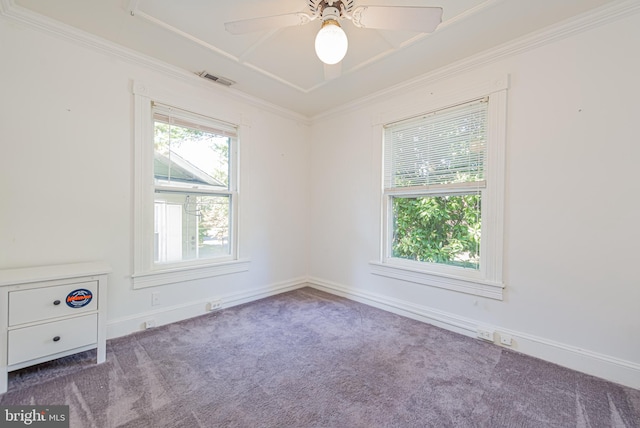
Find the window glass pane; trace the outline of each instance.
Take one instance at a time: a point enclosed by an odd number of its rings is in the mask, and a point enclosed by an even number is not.
[[[171,123],[160,120],[156,117],[154,124],[154,176],[156,185],[168,185],[176,187],[181,187],[209,189],[229,189],[229,158],[231,137],[197,129],[183,124],[179,125]]]
[[[479,270],[480,258],[481,216],[481,194],[477,193],[460,195],[440,195],[416,197],[392,197],[393,225],[392,256],[412,260],[437,263]]]
[[[159,263],[201,259],[230,255],[230,205],[231,201],[229,196],[217,196],[181,193],[170,193],[156,192],[155,197],[154,222],[154,262]]]

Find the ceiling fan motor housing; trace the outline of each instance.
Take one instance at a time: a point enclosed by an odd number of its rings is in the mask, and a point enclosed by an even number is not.
[[[332,20],[336,22],[337,23],[340,18],[340,12],[337,8],[333,7],[328,7],[322,10],[322,18],[323,22],[328,20]]]
[[[343,17],[353,9],[353,0],[309,0],[309,6],[312,14],[322,17],[323,21],[328,15],[332,16],[328,19],[333,19],[337,20]]]

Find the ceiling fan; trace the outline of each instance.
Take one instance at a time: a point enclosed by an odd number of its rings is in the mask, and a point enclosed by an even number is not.
[[[412,31],[426,33],[433,32],[441,22],[443,10],[439,7],[409,6],[354,6],[354,0],[308,0],[309,12],[301,12],[234,21],[225,23],[225,29],[230,33],[236,35],[286,27],[304,25],[317,19],[322,21],[320,30],[315,38],[315,47],[316,53],[320,60],[328,65],[338,64],[345,57],[348,47],[348,40],[338,21],[347,19],[357,27],[362,28]]]

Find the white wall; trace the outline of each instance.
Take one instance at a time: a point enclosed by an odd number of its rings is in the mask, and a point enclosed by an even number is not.
[[[635,125],[640,118],[640,58],[637,54],[640,37],[640,16],[634,15],[484,66],[479,66],[450,78],[431,82],[427,77],[421,87],[372,100],[314,121],[312,150],[310,277],[320,287],[471,335],[477,326],[492,326],[515,337],[512,348],[640,388],[640,280],[637,274],[640,208],[640,181],[637,177],[640,141]],[[374,133],[373,121],[381,115],[402,111],[409,105],[428,104],[431,96],[509,73],[506,179],[504,301],[498,301],[372,275],[369,261],[379,260],[381,136]],[[339,131],[328,136],[324,131],[329,123]]]
[[[224,89],[185,72],[160,72],[129,59],[82,46],[78,43],[0,19],[1,61],[0,74],[0,137],[2,166],[0,172],[0,268],[9,268],[97,260],[107,261],[113,268],[109,285],[108,335],[112,337],[138,330],[146,319],[153,318],[160,324],[203,313],[207,298],[222,297],[226,306],[304,284],[307,268],[306,256],[308,221],[307,173],[309,122],[233,95]],[[134,80],[181,96],[206,110],[201,112],[218,118],[239,117],[250,126],[241,127],[240,256],[251,260],[248,272],[165,286],[132,290],[133,182],[133,105],[132,84]],[[151,292],[160,292],[160,306],[151,306]]]

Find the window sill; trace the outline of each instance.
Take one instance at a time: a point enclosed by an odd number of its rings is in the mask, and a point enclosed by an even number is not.
[[[168,269],[150,272],[140,273],[132,275],[134,289],[145,288],[193,280],[195,280],[248,271],[249,269],[250,260],[243,259],[200,266],[188,266]]]
[[[499,300],[503,300],[504,284],[481,279],[468,278],[433,272],[429,272],[404,266],[374,261],[370,262],[372,274],[411,282],[465,293]]]

